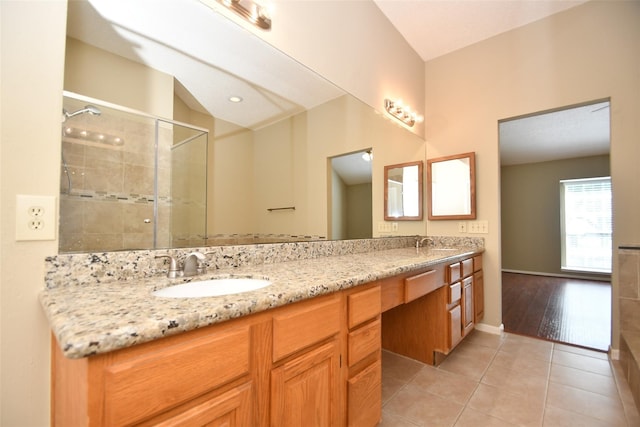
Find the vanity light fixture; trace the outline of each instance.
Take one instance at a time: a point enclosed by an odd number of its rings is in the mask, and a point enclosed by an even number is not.
[[[393,101],[389,99],[385,99],[384,103],[385,105],[385,109],[390,115],[399,120],[407,126],[412,127],[418,122],[423,122],[423,117],[419,115],[415,112],[411,111],[410,107],[406,106],[400,101]]]
[[[372,161],[373,157],[373,155],[372,150],[367,150],[366,152],[362,154],[362,157],[364,161],[368,162]]]
[[[259,4],[253,0],[215,0],[221,5],[241,16],[249,22],[258,27],[265,30],[269,30],[271,27],[271,20],[269,10],[263,5]]]

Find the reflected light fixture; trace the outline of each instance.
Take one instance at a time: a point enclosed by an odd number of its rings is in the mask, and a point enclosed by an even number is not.
[[[65,127],[63,131],[65,136],[79,140],[87,141],[105,144],[115,146],[121,146],[125,143],[124,139],[120,137],[99,132],[91,132],[86,130],[69,127]]]
[[[233,103],[239,103],[243,101],[243,98],[241,96],[233,95],[228,98],[229,101]]]
[[[368,150],[362,154],[362,157],[364,161],[368,162],[372,161],[373,157],[373,155],[372,150]]]
[[[215,0],[221,5],[241,16],[249,22],[258,27],[265,30],[269,30],[271,27],[271,20],[268,8],[252,0]]]
[[[409,127],[413,127],[417,123],[423,121],[423,117],[419,115],[415,112],[411,111],[410,107],[403,105],[402,101],[393,101],[389,99],[385,99],[384,103],[386,112]]]

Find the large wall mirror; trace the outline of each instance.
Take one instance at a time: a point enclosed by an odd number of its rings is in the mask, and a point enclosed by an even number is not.
[[[75,252],[266,243],[323,239],[331,239],[328,214],[327,159],[371,148],[377,154],[372,163],[372,225],[382,220],[382,164],[414,160],[415,153],[424,152],[424,140],[381,114],[201,2],[115,2],[111,0],[69,1],[64,90],[96,101],[103,112],[100,116],[87,114],[69,119],[68,125],[85,121],[94,129],[125,138],[123,147],[96,147],[109,156],[78,155],[67,145],[61,175],[61,198],[69,209],[61,212],[60,221],[73,225],[94,223],[98,230],[80,246],[74,236],[61,236],[60,240],[70,244],[59,252]],[[154,218],[141,212],[140,195],[154,194],[152,188],[136,189],[139,171],[154,167],[144,152],[128,155],[138,135],[129,135],[115,110],[103,105],[122,107],[207,130],[206,166],[171,169],[188,173],[206,170],[206,232],[180,228],[171,220],[170,237],[152,247],[141,233],[152,227]],[[123,213],[106,222],[99,216],[107,210],[93,205],[81,212],[76,208],[83,189],[99,195],[92,203],[119,203]],[[158,182],[168,184],[166,206],[172,220],[177,218],[174,203],[184,198],[173,191],[177,183],[202,181],[202,177],[184,177],[175,172],[173,177],[158,177]],[[114,170],[122,171],[124,189],[89,187],[89,182],[113,184]],[[76,172],[69,192],[64,167],[71,173]],[[173,164],[177,150],[158,160]],[[84,108],[85,102],[64,107],[71,112]],[[188,184],[186,191],[202,191],[200,185]],[[400,148],[389,149],[388,141],[395,141]],[[80,172],[85,182],[80,186]],[[161,217],[157,225],[164,228]]]
[[[466,153],[427,160],[427,184],[429,193],[428,202],[428,220],[476,219],[475,170],[475,152]]]
[[[423,161],[384,166],[384,219],[388,221],[403,220],[408,221],[412,220],[417,221],[422,220],[423,216]]]

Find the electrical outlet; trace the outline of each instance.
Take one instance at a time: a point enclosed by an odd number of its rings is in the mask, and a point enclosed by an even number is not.
[[[30,230],[36,231],[44,229],[44,221],[43,221],[39,219],[33,219],[28,222],[28,226]]]
[[[397,232],[398,230],[398,224],[397,222],[393,222],[391,225],[392,230],[393,232]]]
[[[458,232],[462,233],[466,233],[467,231],[467,226],[466,222],[462,221],[460,222],[458,222]]]
[[[28,209],[28,215],[35,218],[36,217],[41,217],[44,215],[45,209],[41,206],[30,206]]]
[[[57,224],[56,219],[56,196],[51,196],[21,195],[16,195],[16,241],[39,240],[55,240]]]

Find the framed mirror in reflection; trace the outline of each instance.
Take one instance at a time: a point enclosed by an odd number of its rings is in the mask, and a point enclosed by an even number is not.
[[[429,192],[428,203],[428,220],[476,219],[475,180],[475,152],[466,153],[427,160],[427,187]]]
[[[417,161],[393,165],[385,166],[384,171],[384,219],[388,221],[420,221],[423,217],[423,161]]]

